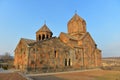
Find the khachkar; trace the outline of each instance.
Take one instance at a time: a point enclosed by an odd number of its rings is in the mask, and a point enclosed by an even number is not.
[[[65,70],[71,68],[73,69],[90,68],[100,67],[101,65],[101,50],[98,49],[96,44],[95,42],[89,33],[86,29],[86,24],[85,20],[80,17],[79,15],[75,14],[70,20],[68,23],[68,31],[67,33],[61,32],[59,36],[60,37],[52,37],[53,33],[48,27],[45,23],[36,33],[36,40],[21,38],[15,50],[15,54],[14,65],[16,69],[19,69],[23,71],[48,71]]]

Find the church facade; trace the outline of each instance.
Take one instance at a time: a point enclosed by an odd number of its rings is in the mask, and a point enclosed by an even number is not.
[[[67,33],[61,32],[59,36],[60,37],[52,37],[53,33],[52,32],[47,26],[45,23],[36,33],[36,40],[21,38],[15,50],[14,57],[14,65],[16,69],[20,69],[22,71],[26,71],[33,70],[37,71],[48,70],[55,70],[59,69],[64,70],[69,68],[73,69],[90,68],[100,67],[101,65],[101,50],[98,49],[96,44],[95,42],[89,33],[89,32],[86,31],[86,24],[85,20],[81,18],[78,14],[75,14],[69,21],[67,25],[68,31]]]

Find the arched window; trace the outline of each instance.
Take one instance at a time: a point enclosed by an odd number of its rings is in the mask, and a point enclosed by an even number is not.
[[[55,59],[57,56],[57,54],[55,49],[54,53],[55,55]]]
[[[44,40],[45,39],[45,35],[43,34],[42,36],[42,40]]]
[[[67,66],[67,59],[65,59],[65,66]]]
[[[41,39],[41,35],[39,35],[39,42]]]
[[[49,36],[52,37],[52,35]]]
[[[46,38],[48,39],[49,38],[48,34]]]

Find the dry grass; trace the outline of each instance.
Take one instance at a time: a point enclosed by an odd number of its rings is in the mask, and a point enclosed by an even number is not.
[[[28,80],[22,77],[22,76],[17,73],[0,73],[0,80]]]
[[[42,76],[37,76],[32,79],[37,80],[120,80],[120,71],[116,71],[102,70],[95,70],[91,71],[79,72],[67,73],[57,74]],[[0,80],[26,80],[26,79],[22,77],[22,76],[17,73],[0,73]]]
[[[113,71],[99,70],[95,70],[97,71],[92,71],[80,72],[74,73],[60,74],[54,75],[54,76],[65,79],[66,80],[120,80],[120,72],[118,71]]]

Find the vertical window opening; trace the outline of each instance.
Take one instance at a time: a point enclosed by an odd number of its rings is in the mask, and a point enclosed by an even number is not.
[[[57,54],[55,49],[54,53],[55,55],[55,59],[57,56]]]
[[[67,66],[67,59],[65,59],[65,66]]]
[[[69,59],[69,66],[71,66],[71,59]]]
[[[41,39],[41,35],[39,35],[39,42]]]
[[[43,33],[42,40],[46,39],[45,38],[45,35]]]
[[[48,40],[48,36],[47,34],[47,38]]]

